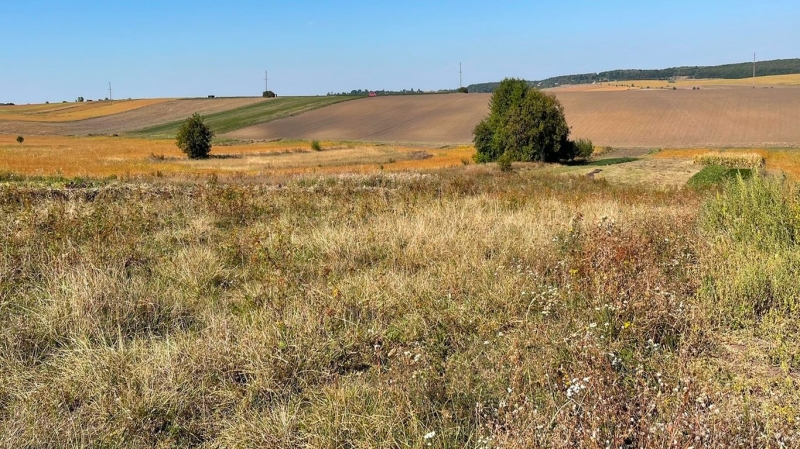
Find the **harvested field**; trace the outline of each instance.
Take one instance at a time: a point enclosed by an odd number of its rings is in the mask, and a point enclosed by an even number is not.
[[[618,91],[646,89],[673,89],[690,89],[698,87],[714,89],[753,87],[753,78],[744,78],[742,79],[682,79],[672,82],[668,80],[628,80],[590,84],[565,85],[546,90],[553,92],[580,91]],[[789,75],[781,75],[756,77],[755,85],[759,88],[768,87],[795,87],[800,86],[800,74],[791,74]]]
[[[57,123],[21,121],[0,121],[0,134],[45,135],[78,135],[122,133],[184,119],[195,112],[203,114],[211,114],[250,105],[268,100],[261,98],[220,98],[218,99],[186,99],[165,101],[147,105],[136,109],[110,115],[69,122]]]
[[[363,99],[335,105],[298,116],[234,131],[225,136],[240,139],[264,139],[287,138],[403,142],[448,143],[471,143],[473,127],[487,114],[490,94],[450,94],[446,95],[390,96]]]
[[[0,106],[0,121],[50,122],[66,122],[106,116],[131,111],[143,107],[169,101],[169,99],[144,99],[140,100],[126,100],[95,102],[80,102],[52,104],[21,105],[9,106]]]
[[[453,148],[425,149],[394,145],[376,145],[322,141],[323,151],[312,151],[309,142],[297,141],[263,142],[251,144],[217,145],[212,148],[211,158],[203,160],[190,160],[176,147],[173,139],[146,139],[100,136],[87,137],[33,136],[26,140],[24,145],[16,144],[14,135],[0,136],[0,174],[9,173],[20,175],[47,176],[90,177],[155,175],[159,176],[230,175],[291,175],[307,173],[362,173],[442,168],[462,165],[462,160],[469,160],[474,151],[471,146]]]
[[[643,90],[612,92],[586,92],[554,91],[564,105],[573,136],[592,139],[595,145],[621,147],[693,147],[754,146],[791,147],[800,145],[800,88],[756,89],[737,88],[709,90]],[[420,96],[371,98],[344,103],[302,115],[242,129],[226,136],[241,139],[268,139],[285,138],[445,143],[471,143],[473,128],[487,112],[489,94]]]

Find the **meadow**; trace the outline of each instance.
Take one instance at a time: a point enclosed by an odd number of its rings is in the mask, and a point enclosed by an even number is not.
[[[107,116],[67,123],[25,123],[44,134],[48,126],[122,127],[137,136],[26,135],[22,145],[12,133],[0,137],[0,447],[79,447],[472,448],[585,447],[589,448],[792,447],[800,446],[800,354],[796,348],[800,265],[800,159],[796,150],[752,144],[746,147],[606,148],[592,160],[569,164],[515,163],[511,172],[472,163],[472,145],[410,144],[322,139],[317,152],[309,140],[248,141],[221,132],[208,160],[187,160],[171,139],[177,114],[202,106],[215,130],[237,129],[319,106],[322,98],[307,102],[296,99],[172,100]],[[358,109],[376,99],[364,99],[308,113],[310,117],[331,115],[331,108]],[[419,117],[437,117],[441,100],[434,98]],[[401,123],[410,133],[421,124]]]
[[[96,180],[89,186],[15,175],[0,187],[0,447],[477,447],[791,447],[797,445],[798,388],[795,338],[800,203],[795,185],[777,178],[756,178],[706,190],[662,189],[524,169],[504,174],[495,167],[470,165],[431,171],[303,176],[273,179],[243,176],[233,181]]]

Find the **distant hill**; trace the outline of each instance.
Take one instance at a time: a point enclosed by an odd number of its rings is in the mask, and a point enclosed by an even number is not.
[[[548,88],[568,84],[584,84],[596,82],[638,80],[665,80],[676,76],[694,79],[739,79],[751,77],[753,68],[752,62],[713,66],[675,67],[663,69],[624,69],[593,73],[558,76],[538,81],[527,81],[530,85],[541,88]],[[781,59],[768,61],[759,61],[756,66],[758,76],[800,74],[800,59]],[[470,93],[492,92],[500,82],[490,82],[470,85],[468,89]]]

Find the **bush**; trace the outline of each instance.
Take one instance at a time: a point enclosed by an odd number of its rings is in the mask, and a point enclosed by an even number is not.
[[[507,153],[512,161],[551,161],[574,159],[574,144],[568,140],[569,131],[562,106],[555,96],[530,87],[526,81],[519,79],[504,79],[492,95],[489,115],[477,125],[474,131],[474,142],[477,152],[474,158],[478,162],[496,161],[502,155]]]
[[[317,140],[312,140],[311,145],[311,149],[315,151],[322,151],[323,149],[320,142]]]
[[[204,124],[202,116],[197,113],[195,113],[182,124],[179,129],[176,138],[176,145],[192,159],[207,158],[210,152],[212,146],[211,142],[215,134],[213,131]]]
[[[16,141],[21,145],[23,144],[24,140],[25,140],[23,136],[19,135],[21,136],[17,136]]]
[[[701,213],[700,222],[709,246],[703,253],[702,261],[705,268],[704,284],[699,294],[718,323],[737,328],[754,326],[770,315],[796,320],[800,315],[800,283],[796,282],[800,274],[800,193],[797,185],[785,180],[753,175],[749,180],[740,176],[726,185],[722,193],[705,205]],[[768,320],[765,328],[771,328]]]
[[[460,87],[457,91],[457,92],[462,93],[468,93],[468,88],[466,87]]]
[[[267,98],[275,98],[277,95],[272,91],[265,91],[262,93],[262,97]]]
[[[503,172],[509,172],[513,170],[512,159],[509,153],[505,153],[497,159],[499,169]]]
[[[588,158],[592,155],[594,151],[594,147],[592,141],[588,139],[577,139],[574,143],[574,157]]]

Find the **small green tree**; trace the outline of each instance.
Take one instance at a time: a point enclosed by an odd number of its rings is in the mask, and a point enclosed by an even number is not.
[[[272,91],[267,90],[269,91],[265,91],[262,93],[262,97],[267,98],[275,98],[277,95]]]
[[[209,127],[204,124],[203,119],[198,113],[195,113],[185,121],[179,128],[176,138],[176,145],[192,159],[207,158],[210,152],[212,146],[211,142],[215,134]]]
[[[311,145],[311,149],[315,151],[322,151],[323,149],[319,140],[312,140]]]
[[[16,141],[21,145],[23,144],[24,140],[25,140],[23,136],[19,135],[21,136],[17,136]]]

